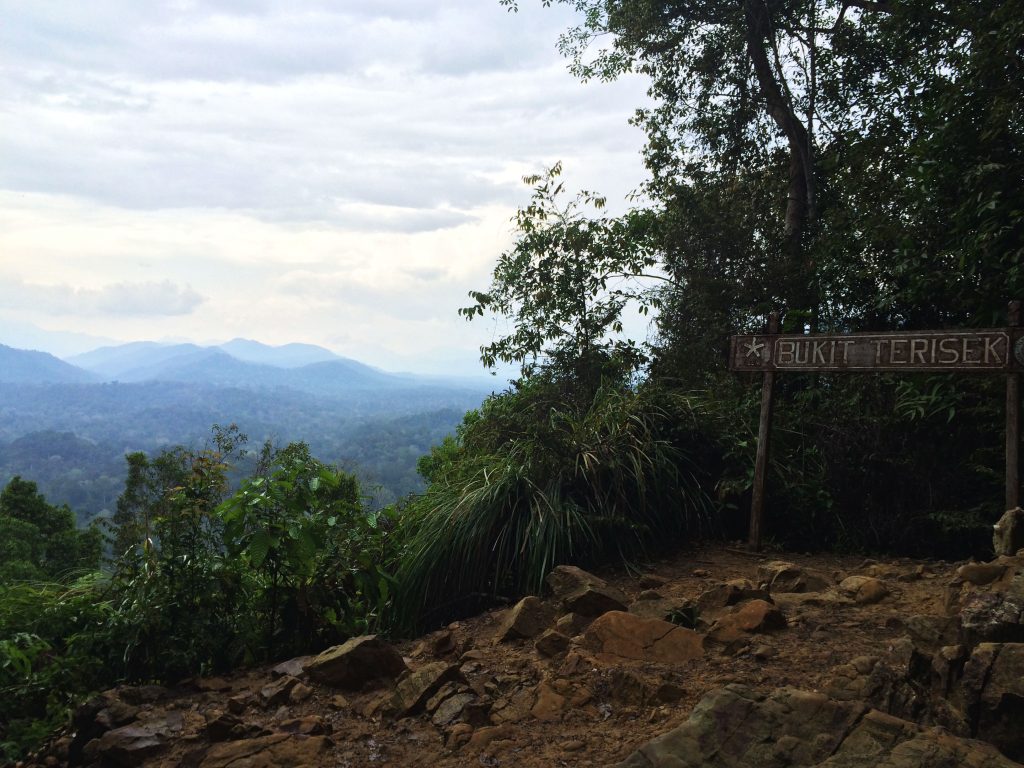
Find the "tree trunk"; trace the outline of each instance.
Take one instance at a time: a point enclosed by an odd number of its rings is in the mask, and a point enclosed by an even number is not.
[[[796,267],[798,284],[792,299],[798,302],[796,308],[814,311],[816,303],[813,286],[815,282],[813,265],[807,259],[803,241],[815,216],[815,178],[810,136],[780,80],[784,73],[776,74],[773,70],[769,53],[773,44],[774,30],[765,2],[761,0],[744,0],[744,8],[747,26],[747,48],[768,114],[786,137],[789,153],[788,199],[785,214],[786,253]]]

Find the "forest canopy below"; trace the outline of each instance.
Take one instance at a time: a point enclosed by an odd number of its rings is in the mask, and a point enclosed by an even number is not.
[[[630,212],[610,217],[598,192],[573,193],[558,165],[525,179],[533,194],[515,218],[516,244],[499,257],[490,286],[472,293],[464,317],[507,316],[512,331],[482,349],[484,364],[519,363],[522,376],[505,392],[491,397],[418,462],[426,489],[380,511],[367,511],[355,478],[315,459],[306,444],[266,449],[237,491],[229,491],[226,475],[241,443],[236,430],[218,429],[207,447],[129,456],[131,474],[109,531],[113,557],[98,569],[71,568],[46,580],[9,580],[0,590],[0,699],[0,740],[13,756],[43,736],[81,695],[120,680],[172,680],[315,650],[357,632],[407,634],[536,589],[553,565],[644,561],[697,535],[742,537],[751,488],[760,381],[726,371],[727,340],[732,333],[763,330],[770,311],[781,311],[787,332],[838,332],[1003,326],[1008,301],[1024,297],[1024,57],[1024,2],[909,0],[742,0],[560,0],[579,11],[580,25],[562,36],[561,48],[582,80],[606,80],[634,70],[650,78],[651,105],[636,111],[649,177]],[[1003,380],[942,374],[838,376],[796,374],[779,380],[765,532],[772,545],[954,557],[985,552],[990,526],[1002,513]],[[657,330],[646,344],[622,336],[624,312],[653,312]]]

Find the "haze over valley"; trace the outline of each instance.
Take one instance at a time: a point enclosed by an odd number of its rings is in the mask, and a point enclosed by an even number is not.
[[[443,377],[388,372],[338,355],[323,347],[306,344],[267,345],[241,338],[217,345],[136,342],[102,347],[62,359],[48,353],[0,345],[0,486],[17,474],[35,480],[50,502],[71,505],[80,524],[111,513],[124,486],[125,454],[136,451],[154,453],[175,445],[200,446],[209,439],[212,425],[238,424],[254,452],[267,440],[279,446],[295,441],[307,442],[315,456],[356,472],[376,506],[422,488],[415,461],[458,425],[467,409],[476,408],[497,382],[489,377]]]

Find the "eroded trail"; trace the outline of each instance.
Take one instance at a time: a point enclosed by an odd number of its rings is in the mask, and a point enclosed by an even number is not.
[[[669,561],[654,563],[642,574],[602,573],[600,577],[564,566],[551,574],[551,593],[469,619],[397,646],[361,638],[313,659],[301,659],[223,679],[200,679],[172,690],[151,686],[111,690],[78,712],[74,732],[64,735],[38,764],[219,767],[268,766],[631,766],[915,766],[954,765],[1001,768],[1024,756],[1024,553],[985,564],[953,564],[907,560],[878,562],[846,557],[781,554],[755,556],[720,546],[690,550]]]

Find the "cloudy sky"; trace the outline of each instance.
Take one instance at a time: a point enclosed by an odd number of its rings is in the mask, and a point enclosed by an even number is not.
[[[510,14],[495,0],[233,0],[154,2],[132,0],[0,0],[0,338],[0,342],[67,353],[94,346],[97,339],[222,341],[241,336],[275,344],[302,340],[391,370],[478,372],[477,348],[505,326],[489,320],[468,323],[455,315],[468,290],[486,288],[495,258],[512,242],[511,215],[529,197],[520,177],[562,159],[569,186],[596,189],[620,201],[643,180],[640,132],[626,123],[646,88],[637,77],[610,84],[583,84],[571,77],[556,50],[557,35],[574,21],[565,8],[543,9],[539,0],[523,0],[519,14]]]

